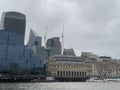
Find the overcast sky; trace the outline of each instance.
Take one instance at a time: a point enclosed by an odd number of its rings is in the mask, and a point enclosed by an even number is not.
[[[0,15],[1,17],[3,11],[17,11],[21,12],[25,14],[27,18],[26,35],[25,43],[27,43],[29,35],[30,28],[31,28],[41,36],[44,37],[46,25],[48,28],[47,38],[55,36],[61,37],[63,25],[64,25],[64,47],[67,48],[74,48],[75,51],[78,56],[82,52],[91,52],[95,53],[99,55],[104,55],[111,56],[114,58],[120,58],[120,0],[0,0]]]

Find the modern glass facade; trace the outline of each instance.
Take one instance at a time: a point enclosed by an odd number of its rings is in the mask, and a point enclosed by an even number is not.
[[[29,47],[24,45],[25,28],[26,24],[26,20],[25,15],[22,14],[17,12],[6,12],[4,13],[3,13],[2,17],[2,21],[1,23],[3,30],[0,30],[0,72],[4,72],[16,69],[23,71],[34,69],[36,72],[36,68],[39,72],[39,70],[43,70],[44,69],[44,65],[43,60],[42,60],[35,55],[32,50],[28,48]]]
[[[17,12],[4,12],[2,16],[2,17],[1,23],[2,29],[7,30],[11,32],[15,32],[16,34],[20,34],[22,37],[22,43],[24,43],[25,31],[26,22],[26,18],[25,15],[22,14]]]
[[[20,70],[28,70],[36,68],[44,68],[44,66],[43,62],[40,58],[36,57],[32,51],[33,50],[28,49],[28,47],[24,45],[18,43],[20,40],[21,42],[21,39],[19,35],[16,35],[16,33],[9,32],[4,30],[0,30],[0,71],[7,71],[11,70],[13,66],[15,66],[19,67]]]

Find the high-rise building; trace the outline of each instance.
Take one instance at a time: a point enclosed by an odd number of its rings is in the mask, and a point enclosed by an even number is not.
[[[34,46],[40,46],[41,47],[42,38],[39,36],[38,36],[36,32],[34,32],[31,28],[30,33],[30,35],[29,40],[27,45],[30,49],[31,48]]]
[[[30,32],[29,40],[27,44],[27,45],[31,50],[32,48],[32,50],[36,56],[37,56],[43,60],[45,60],[46,59],[48,55],[47,56],[47,52],[46,48],[41,45],[42,43],[41,44],[42,40],[42,37],[38,36],[38,34],[34,31],[31,29]]]
[[[39,35],[38,37],[38,34],[32,30],[30,30],[30,35],[29,40],[27,45],[34,53],[34,54],[43,60],[46,61],[46,57],[47,58],[54,55],[61,55],[61,44],[59,40],[59,37],[54,37],[47,40],[47,44],[46,47],[43,47],[41,43],[42,39]]]
[[[0,30],[0,72],[9,71],[12,69],[16,68],[23,71],[26,70],[36,69],[37,67],[37,69],[40,68],[40,69],[44,67],[43,60],[42,60],[35,55],[32,50],[27,47],[27,46],[20,44],[19,43],[21,40],[20,36],[13,32],[9,32],[4,30]]]
[[[61,44],[59,38],[60,37],[54,37],[49,39],[48,38],[47,42],[48,56],[59,55],[61,55]]]
[[[17,12],[5,12],[2,14],[1,27],[3,30],[6,30],[10,32],[15,32],[17,34],[21,35],[23,44],[24,44],[25,31],[26,23],[26,18],[24,14]]]
[[[44,65],[43,60],[35,55],[31,49],[30,49],[25,45],[24,44],[25,25],[25,15],[21,14],[22,13],[12,12],[7,12],[3,14],[2,19],[2,24],[3,28],[4,29],[0,30],[0,72],[8,72],[12,70],[23,71],[29,71],[34,70],[39,72],[40,70],[40,72],[44,70]],[[35,45],[37,45],[37,42],[35,42]]]

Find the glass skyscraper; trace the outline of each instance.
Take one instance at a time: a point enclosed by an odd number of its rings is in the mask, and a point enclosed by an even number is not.
[[[16,32],[14,33],[21,35],[22,37],[22,43],[24,44],[25,31],[26,23],[26,18],[24,14],[17,12],[4,12],[2,15],[1,25],[2,29],[12,32]]]
[[[36,70],[40,71],[38,70],[43,70],[44,68],[44,64],[42,59],[37,57],[33,52],[31,49],[30,49],[25,45],[24,44],[25,28],[25,23],[26,25],[25,21],[26,23],[25,15],[22,14],[17,12],[5,12],[7,13],[3,13],[2,20],[2,25],[3,29],[1,30],[0,31],[0,72],[4,72],[9,71],[16,69],[18,70],[25,71],[27,70],[28,71],[32,69]]]

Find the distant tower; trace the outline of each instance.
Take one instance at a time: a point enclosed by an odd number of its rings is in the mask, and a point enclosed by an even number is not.
[[[61,44],[59,38],[60,37],[54,37],[49,39],[48,38],[46,48],[50,50],[48,54],[48,56],[59,55],[61,55]]]
[[[4,31],[5,30],[12,32],[14,32],[22,36],[23,44],[24,44],[25,31],[26,23],[26,18],[24,14],[17,12],[5,12],[2,14],[1,27]]]

